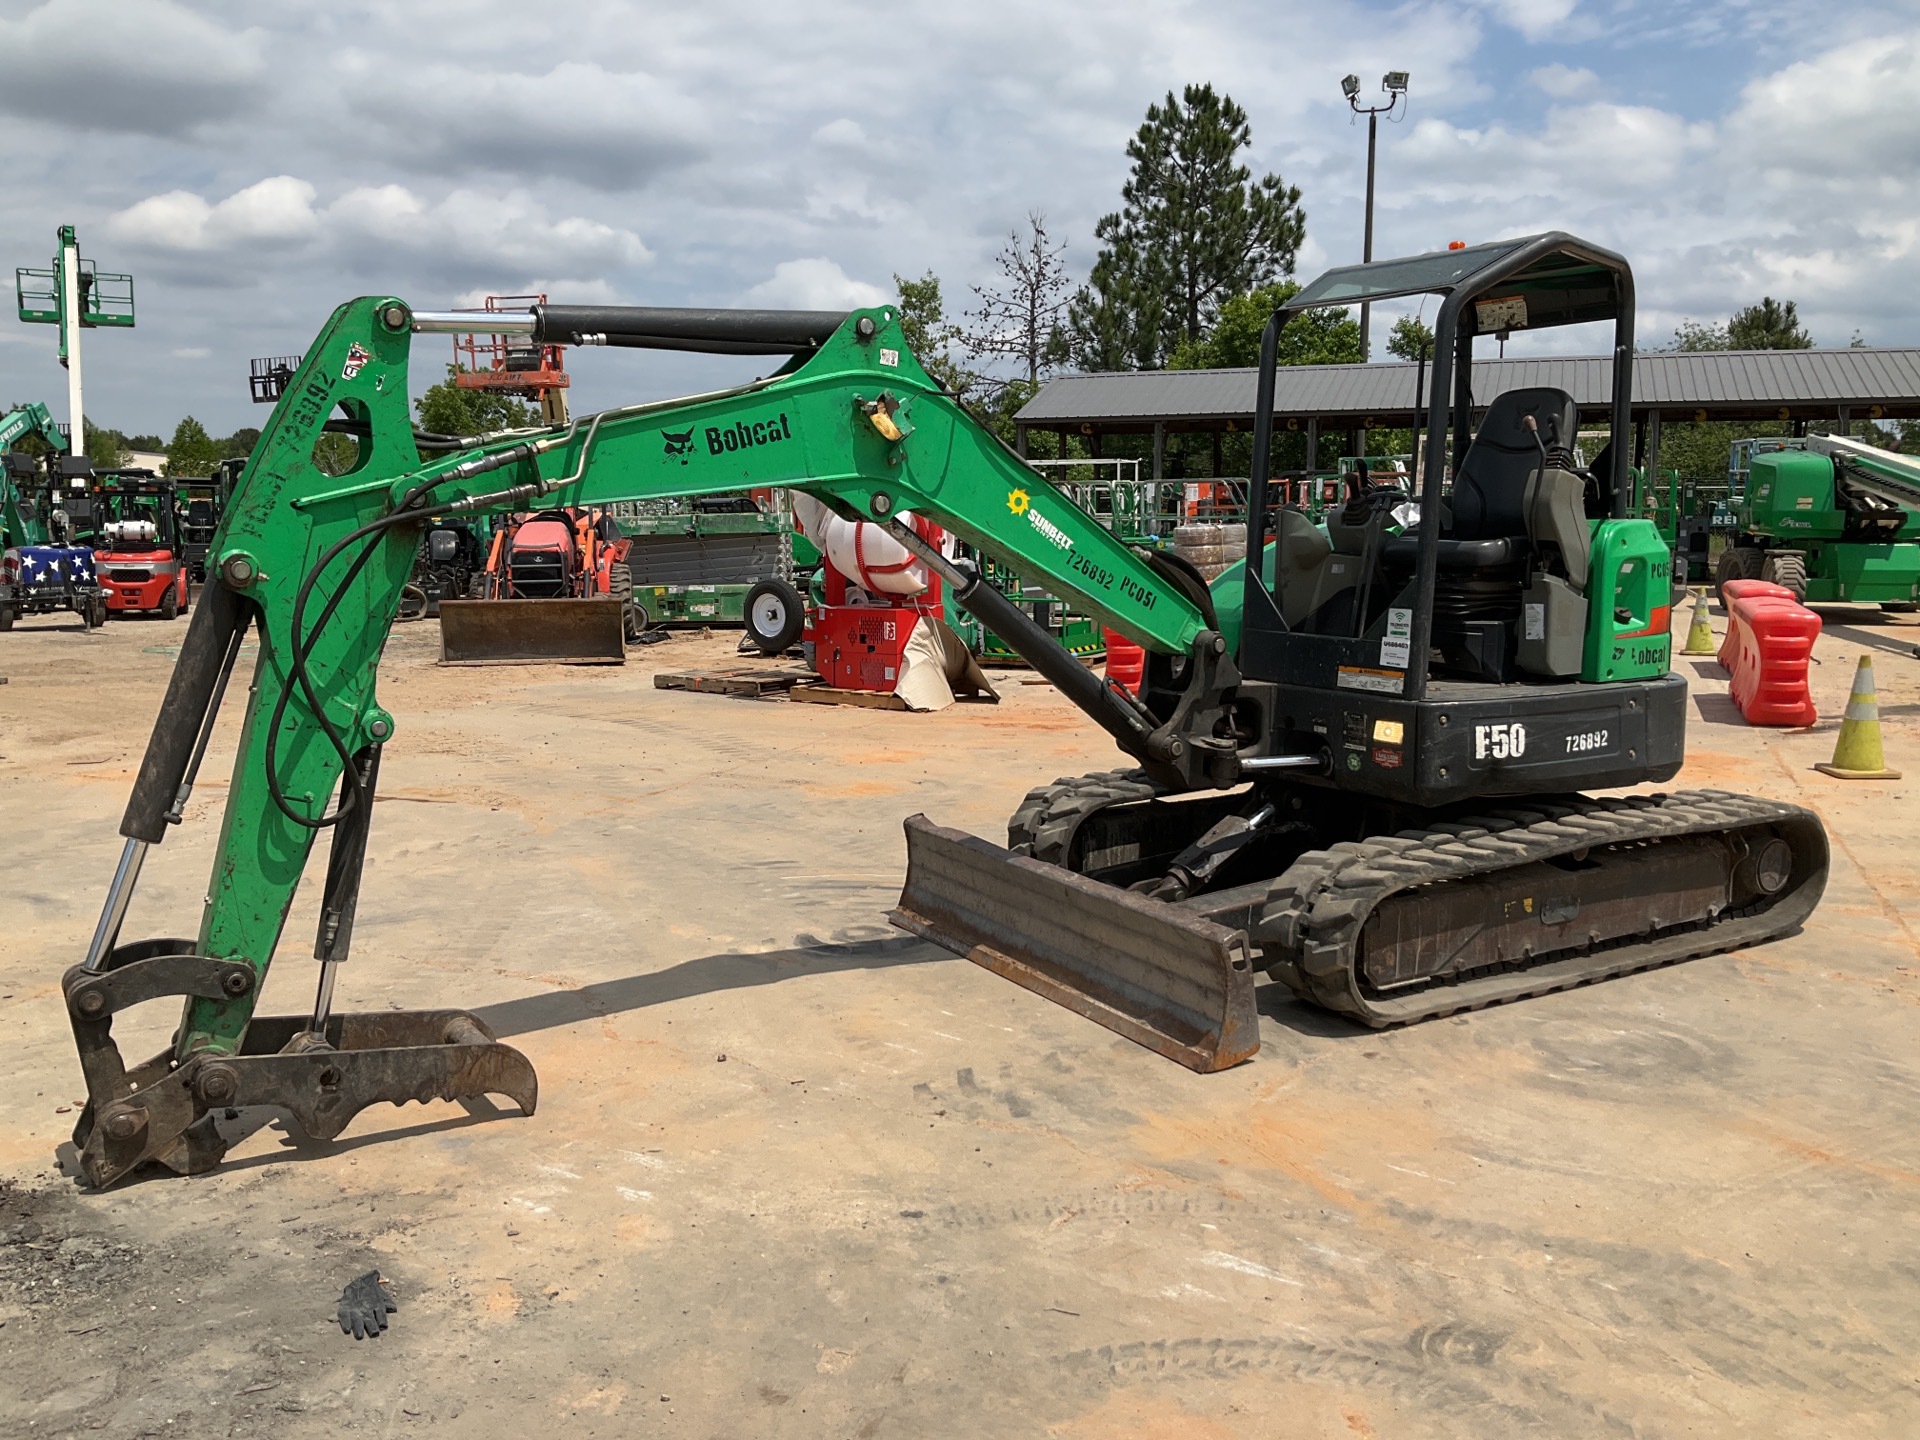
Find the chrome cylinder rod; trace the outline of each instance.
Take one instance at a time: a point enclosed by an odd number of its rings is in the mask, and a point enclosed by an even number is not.
[[[1324,753],[1244,757],[1239,760],[1239,768],[1243,771],[1256,772],[1298,768],[1303,769],[1324,769],[1328,767],[1328,759]]]
[[[125,844],[84,962],[85,970],[97,972],[102,969],[117,940],[126,916],[149,845],[145,841],[129,838]]]
[[[413,311],[409,324],[413,333],[430,334],[532,334],[536,324],[533,312],[443,312]]]
[[[324,1038],[332,1006],[338,962],[334,960],[322,961],[313,1015],[309,1028],[311,1035]]]

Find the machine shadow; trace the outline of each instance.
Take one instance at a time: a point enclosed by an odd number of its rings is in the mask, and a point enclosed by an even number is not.
[[[822,944],[754,954],[727,953],[693,959],[661,971],[531,996],[471,1010],[502,1042],[524,1034],[718,992],[775,983],[804,976],[922,964],[959,958],[941,947],[904,934],[845,944]],[[1299,1034],[1322,1038],[1349,1038],[1377,1033],[1367,1026],[1299,1000],[1284,984],[1264,983],[1256,988],[1256,1008],[1261,1018]]]
[[[947,951],[913,936],[899,935],[847,943],[826,943],[752,954],[726,953],[689,960],[660,971],[589,984],[576,989],[532,995],[470,1011],[502,1039],[708,994],[776,983],[805,976],[918,964],[955,958]]]

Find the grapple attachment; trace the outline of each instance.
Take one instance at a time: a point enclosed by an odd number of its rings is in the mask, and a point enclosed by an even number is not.
[[[440,608],[442,663],[467,665],[556,663],[621,664],[625,659],[623,601],[615,597],[442,601]]]
[[[908,856],[906,881],[892,923],[942,946],[1202,1074],[1223,1069],[1250,1058],[1259,1048],[1251,949],[1246,934],[1190,913],[1025,857],[915,815],[905,822]]]
[[[179,1063],[170,1048],[129,1072],[110,1033],[114,1013],[145,1001],[180,995],[227,1001],[246,1000],[255,986],[254,971],[245,963],[198,956],[189,940],[164,938],[118,947],[102,970],[72,967],[62,984],[88,1087],[88,1099],[73,1134],[83,1178],[94,1187],[107,1187],[149,1161],[188,1175],[217,1167],[228,1146],[215,1125],[215,1112],[253,1106],[282,1107],[315,1140],[333,1139],[369,1104],[507,1096],[530,1116],[538,1100],[536,1072],[520,1052],[496,1041],[482,1021],[457,1010],[332,1015],[317,1035],[306,1017],[254,1017],[239,1053],[204,1052]]]

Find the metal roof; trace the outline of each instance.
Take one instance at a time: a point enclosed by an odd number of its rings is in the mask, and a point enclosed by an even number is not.
[[[1790,418],[1830,418],[1844,405],[1858,418],[1876,404],[1888,415],[1920,416],[1920,347],[1646,353],[1635,357],[1634,407],[1660,409],[1666,419],[1685,420],[1701,408],[1728,418],[1769,418],[1782,406],[1794,411]],[[1251,422],[1258,371],[1247,369],[1125,372],[1062,376],[1049,381],[1014,418],[1019,425],[1048,429],[1087,423],[1109,429],[1139,429],[1163,420],[1172,428],[1210,428],[1224,421]],[[1415,398],[1416,365],[1399,363],[1281,367],[1276,376],[1275,413],[1344,424],[1411,416]],[[1567,390],[1583,409],[1604,410],[1610,404],[1610,356],[1476,359],[1473,390],[1480,405],[1514,388],[1551,387]]]

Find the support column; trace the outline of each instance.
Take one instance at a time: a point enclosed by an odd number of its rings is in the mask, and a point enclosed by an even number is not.
[[[1028,458],[1028,448],[1027,427],[1023,424],[1016,424],[1015,431],[1015,451],[1023,460]]]
[[[1646,443],[1644,464],[1648,473],[1649,489],[1661,468],[1660,457],[1662,438],[1662,413],[1656,409],[1648,412],[1645,428]]]
[[[1838,410],[1838,436],[1847,437],[1851,435],[1850,408],[1842,405]]]
[[[1306,424],[1306,457],[1303,469],[1310,473],[1318,470],[1319,423],[1317,417],[1308,417]]]
[[[70,435],[69,441],[70,453],[76,456],[88,454],[84,426],[81,343],[82,313],[79,256],[72,227],[62,227],[60,231],[60,251],[61,329],[68,375]],[[84,480],[77,475],[70,481],[75,488],[84,488]]]
[[[1165,436],[1165,421],[1155,420],[1153,430],[1152,477],[1155,481],[1164,480]]]

